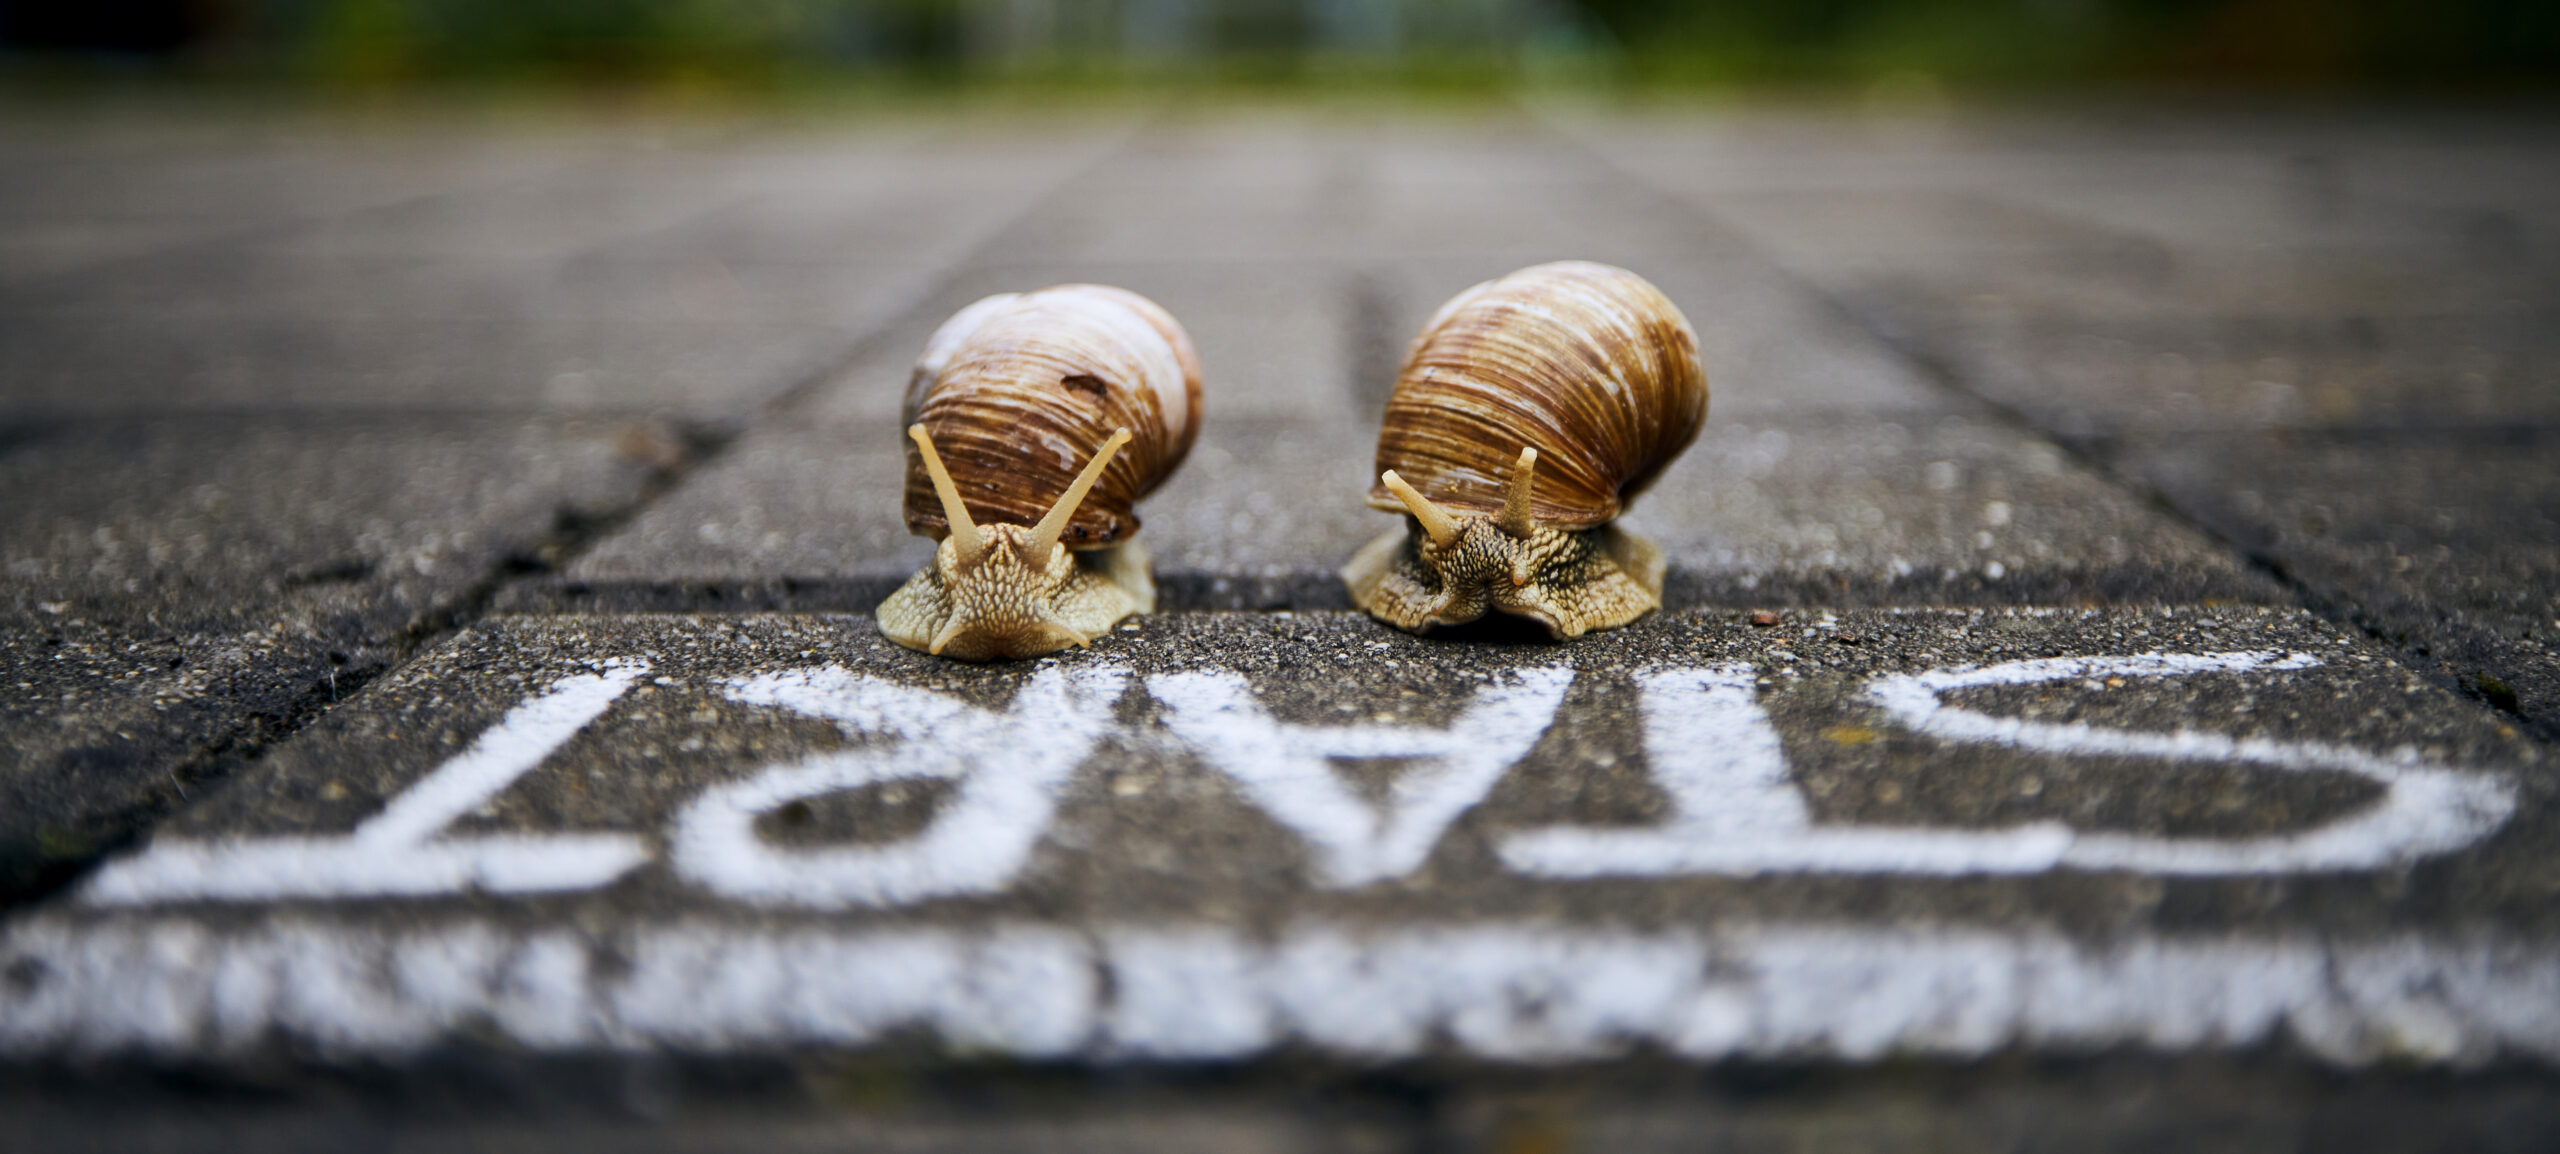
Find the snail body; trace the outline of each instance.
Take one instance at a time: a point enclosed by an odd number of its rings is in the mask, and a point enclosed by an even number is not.
[[[1665,564],[1659,549],[1613,522],[1695,438],[1705,418],[1709,394],[1692,327],[1667,297],[1637,274],[1603,264],[1569,261],[1534,266],[1464,290],[1435,313],[1409,351],[1386,409],[1375,461],[1380,480],[1367,497],[1372,508],[1407,513],[1407,525],[1364,546],[1341,572],[1356,605],[1407,632],[1462,623],[1494,610],[1532,618],[1559,639],[1625,624],[1659,607]]]
[[[907,647],[968,661],[1025,658],[1085,644],[1128,615],[1153,611],[1156,594],[1133,505],[1172,475],[1197,439],[1201,407],[1200,368],[1188,337],[1169,314],[1141,295],[1105,286],[1076,284],[985,298],[962,309],[932,335],[911,376],[901,415],[909,437],[903,511],[909,532],[938,540],[934,559],[879,606],[876,616],[886,637]]]

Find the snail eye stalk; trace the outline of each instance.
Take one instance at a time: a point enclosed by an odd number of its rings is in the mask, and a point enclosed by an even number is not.
[[[1117,429],[1031,532],[1024,554],[1026,563],[1044,564],[1052,548],[1057,544],[1073,515],[1118,450],[1133,437],[1128,428]]]
[[[1504,506],[1496,525],[1506,534],[1514,538],[1527,538],[1534,530],[1531,508],[1537,452],[1534,447],[1523,447],[1513,470]]]
[[[1381,481],[1405,506],[1423,527],[1436,546],[1445,547],[1458,537],[1460,530],[1455,519],[1426,498],[1392,469],[1381,475]]]
[[[961,567],[965,569],[973,566],[983,554],[985,547],[984,538],[970,517],[955,484],[940,458],[925,427],[921,423],[910,426],[908,433],[920,449],[924,466],[938,498],[943,507]]]

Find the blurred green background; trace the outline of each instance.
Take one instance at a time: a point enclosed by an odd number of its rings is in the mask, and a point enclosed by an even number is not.
[[[2533,0],[1664,0],[96,0],[0,0],[0,72],[36,79],[157,76],[385,87],[460,83],[766,90],[851,83],[904,85],[1575,86],[1636,90],[1911,83],[2004,88],[2091,88],[2195,85],[2324,90],[2421,88],[2466,91],[2546,88],[2560,71],[2560,2]]]

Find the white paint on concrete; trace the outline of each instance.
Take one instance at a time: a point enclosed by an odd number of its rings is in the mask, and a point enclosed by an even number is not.
[[[1608,1057],[1646,1046],[1690,1058],[1871,1059],[1900,1054],[1971,1058],[2013,1047],[2045,1052],[2238,1050],[2287,1040],[2333,1063],[2477,1064],[2505,1057],[2560,1058],[2560,943],[2482,933],[2345,939],[2281,932],[2079,940],[2047,929],[1778,923],[1650,932],[1525,920],[1437,926],[1297,922],[1266,938],[1211,923],[1102,928],[1089,935],[1022,923],[880,927],[696,920],[626,926],[602,935],[468,918],[427,922],[279,916],[220,925],[182,916],[53,914],[20,920],[0,937],[0,1056],[219,1056],[277,1040],[340,1055],[399,1055],[457,1036],[501,1039],[536,1050],[760,1050],[804,1044],[856,1047],[921,1032],[960,1052],[1042,1057],[1238,1058],[1289,1046],[1374,1060],[1448,1053],[1522,1062]]]
[[[742,702],[782,707],[835,722],[863,746],[768,767],[742,781],[709,789],[677,816],[670,839],[671,860],[680,876],[727,897],[761,904],[829,908],[885,905],[1001,890],[1021,871],[1054,812],[1062,783],[1113,724],[1112,709],[1127,676],[1119,667],[1042,668],[1022,686],[1010,708],[999,715],[945,695],[830,666],[739,679],[728,690]],[[955,789],[920,834],[894,845],[793,849],[767,840],[755,831],[758,818],[794,801],[892,782],[951,781]]]
[[[2188,875],[2237,875],[2376,868],[2461,849],[2485,837],[2509,820],[2517,801],[2514,784],[2498,776],[2436,764],[2406,746],[2384,756],[2323,742],[2247,737],[2184,729],[2164,734],[1997,717],[1948,705],[1942,695],[1957,690],[2072,680],[2083,681],[2299,670],[2321,664],[2317,657],[2268,651],[2042,659],[1877,678],[1870,696],[1899,723],[1919,733],[1954,741],[2003,745],[2045,753],[2252,765],[2287,772],[2334,771],[2362,776],[2384,787],[2381,798],[2359,812],[2310,830],[2246,839],[2177,838],[2076,831],[2058,864],[2071,867]]]
[[[1105,1018],[1103,1045],[1120,1055],[1159,1060],[1236,1059],[1267,1048],[1275,1035],[1275,1009],[1267,991],[1276,975],[1270,972],[1265,952],[1225,928],[1191,925],[1155,927],[1113,927],[1103,934],[1114,996]]]
[[[2116,869],[2155,873],[2240,875],[2371,868],[2461,849],[2497,830],[2514,811],[2514,786],[2497,776],[2427,763],[2406,750],[2384,757],[2333,745],[2185,731],[2157,734],[1999,718],[1946,705],[1940,695],[1959,689],[2047,682],[2281,671],[2313,667],[2316,657],[2250,652],[2034,660],[1878,678],[1870,694],[1898,724],[1944,740],[2005,745],[2047,753],[2252,764],[2288,771],[2330,770],[2359,774],[2386,787],[2377,803],[2319,829],[2237,840],[2078,831],[2056,822],[1998,829],[1950,829],[1816,824],[1790,779],[1775,731],[1757,701],[1750,665],[1661,669],[1640,673],[1648,764],[1672,804],[1663,824],[1633,829],[1547,828],[1506,836],[1497,847],[1507,866],[1534,876],[1557,878],[1828,872],[1958,875],[2033,873],[2059,868]]]
[[[173,901],[236,901],[424,895],[480,890],[493,893],[536,893],[588,889],[606,884],[647,859],[641,838],[624,834],[576,834],[440,836],[451,823],[485,803],[537,766],[618,700],[647,670],[642,662],[607,662],[599,672],[565,677],[505,714],[467,749],[397,796],[349,835],[155,840],[144,852],[108,863],[80,892],[81,900],[94,905],[126,905]]]
[[[1520,832],[1500,839],[1497,850],[1508,868],[1538,877],[1667,876],[1704,873],[1743,875],[1778,872],[1938,873],[2024,873],[2051,869],[2071,840],[2071,831],[2055,823],[1996,830],[1818,826],[1792,779],[1776,732],[1757,697],[1755,667],[1736,663],[1703,668],[1677,667],[1642,671],[1636,676],[1645,720],[1645,753],[1655,781],[1669,801],[1667,818],[1658,825],[1629,828],[1554,827]]]
[[[630,934],[622,975],[591,982],[586,998],[599,1017],[591,1046],[720,1050],[802,1044],[857,1046],[903,1031],[928,1031],[954,1049],[1028,1057],[1060,1056],[1078,1050],[1091,1035],[1100,995],[1084,937],[1052,926],[1000,925],[960,931],[934,926],[858,931],[824,927],[751,930],[705,921],[644,928]]]
[[[1259,704],[1242,676],[1226,672],[1177,673],[1148,678],[1148,689],[1166,708],[1166,726],[1196,749],[1209,764],[1238,781],[1253,801],[1305,838],[1314,850],[1324,885],[1354,887],[1410,873],[1424,861],[1450,823],[1481,800],[1508,768],[1525,756],[1547,729],[1574,675],[1569,668],[1520,669],[1478,692],[1463,714],[1445,730],[1393,725],[1308,726],[1280,722]],[[1336,760],[1411,759],[1393,778],[1383,799],[1374,804],[1362,798],[1331,766]]]
[[[1639,671],[1648,766],[1671,803],[1666,821],[1644,828],[1549,827],[1503,836],[1496,847],[1508,868],[1542,878],[1812,872],[1934,875],[2017,874],[2072,867],[2190,875],[2240,875],[2377,868],[2465,848],[2502,826],[2518,804],[2512,781],[2431,762],[2404,748],[2385,755],[2330,744],[2186,731],[2150,733],[2003,718],[1947,704],[1952,691],[2048,682],[2276,673],[2318,665],[2311,656],[2248,652],[2040,659],[1877,678],[1869,696],[1895,723],[1934,738],[2066,755],[2251,765],[2282,771],[2355,773],[2383,787],[2376,802],[2318,828],[2250,838],[2164,837],[2072,829],[2056,822],[1983,830],[1817,824],[1795,786],[1747,663]],[[836,665],[740,677],[726,687],[739,702],[787,709],[837,723],[856,747],[776,766],[707,791],[676,815],[668,846],[678,875],[730,898],[771,905],[850,909],[998,891],[1018,877],[1052,817],[1064,782],[1109,731],[1127,672],[1108,664],[1040,669],[1002,714]],[[645,669],[634,661],[554,682],[345,837],[161,839],[139,855],[109,863],[80,893],[91,904],[568,891],[605,885],[646,859],[645,842],[628,834],[497,834],[448,838],[442,831],[523,776],[611,706]],[[1556,667],[1519,670],[1486,687],[1447,729],[1377,724],[1308,727],[1275,720],[1234,672],[1179,673],[1150,678],[1168,730],[1309,843],[1322,884],[1350,888],[1407,874],[1547,731],[1574,674]],[[895,782],[951,781],[956,789],[923,832],[896,845],[790,848],[759,836],[756,819],[794,801]],[[1364,799],[1334,768],[1340,760],[1405,759],[1379,800]]]

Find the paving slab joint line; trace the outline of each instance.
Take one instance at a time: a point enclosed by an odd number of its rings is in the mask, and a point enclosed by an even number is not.
[[[2201,535],[2290,593],[2302,607],[2375,643],[2406,669],[2437,686],[2513,718],[2541,740],[2560,742],[2560,718],[2528,715],[2505,709],[2490,699],[2480,685],[2415,659],[2401,631],[2387,627],[2379,615],[2351,597],[2308,580],[2282,561],[2190,509],[2156,486],[2129,481],[2104,454],[2104,436],[2071,436],[2042,426],[2025,411],[1970,387],[1961,371],[1926,349],[1916,335],[1869,308],[1862,308],[1821,284],[1797,275],[1744,231],[1726,224],[1709,211],[1616,161],[1534,107],[1522,105],[1541,129],[1562,139],[1600,169],[1617,173],[1628,187],[1644,190],[1675,214],[1707,220],[1737,245],[1803,288],[1812,300],[1868,335],[1939,389],[1980,407],[1997,422],[2050,443],[2101,482],[2117,486],[2167,518]],[[2485,671],[2514,682],[2514,669]]]
[[[2520,680],[2512,668],[2462,670],[2438,655],[2444,650],[2481,642],[2490,631],[2449,616],[2433,614],[2424,605],[2374,603],[2299,574],[2283,558],[2245,543],[2258,535],[2244,524],[2225,524],[2208,512],[2197,515],[2205,530],[2278,579],[2313,613],[2362,635],[2391,654],[2398,663],[2440,687],[2503,714],[2542,740],[2560,742],[2560,718],[2520,703],[2508,686]],[[2169,496],[2157,494],[2157,501],[2174,509]]]
[[[156,789],[139,801],[98,816],[88,823],[106,832],[90,845],[88,853],[40,873],[26,885],[0,885],[0,918],[40,903],[86,878],[99,864],[132,848],[162,820],[191,803],[190,789],[216,784],[259,760],[268,751],[320,719],[339,704],[358,696],[370,683],[406,659],[402,657],[382,664],[333,669],[326,679],[316,681],[280,710],[250,712],[166,769],[168,789]]]
[[[317,679],[282,710],[243,715],[167,770],[171,787],[104,817],[101,824],[114,832],[96,842],[91,852],[23,887],[0,888],[0,914],[39,902],[88,875],[101,862],[124,851],[189,802],[188,788],[215,784],[254,763],[344,702],[356,699],[373,680],[400,667],[485,616],[510,583],[554,570],[625,524],[725,446],[731,435],[704,427],[678,427],[679,450],[674,459],[651,470],[630,502],[602,514],[583,514],[565,507],[555,511],[552,529],[526,547],[510,552],[457,594],[420,613],[388,640],[389,657],[381,663],[332,668],[325,679]]]

